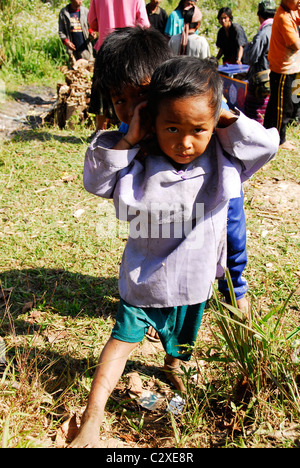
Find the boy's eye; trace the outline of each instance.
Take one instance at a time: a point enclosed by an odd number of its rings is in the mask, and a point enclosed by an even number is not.
[[[167,130],[169,133],[175,133],[179,130],[175,127],[168,127]]]
[[[194,133],[198,134],[202,132],[204,130],[201,128],[195,128],[194,131]]]
[[[145,90],[141,90],[139,93],[139,97],[142,97],[147,95],[147,91]]]

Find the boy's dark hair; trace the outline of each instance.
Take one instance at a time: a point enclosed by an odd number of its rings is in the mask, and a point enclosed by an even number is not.
[[[219,20],[222,14],[225,13],[231,20],[232,22],[233,20],[233,16],[231,8],[227,7],[222,7],[218,12],[217,19]]]
[[[110,91],[121,92],[125,86],[139,86],[147,80],[150,80],[155,69],[164,61],[170,58],[172,55],[166,39],[159,31],[153,28],[129,27],[116,29],[106,37],[96,56],[95,67],[94,73],[96,77],[94,86],[99,90],[102,103],[102,110],[107,112],[108,117],[114,116],[114,112],[110,97]]]
[[[158,67],[154,73],[148,91],[148,104],[149,110],[153,119],[157,116],[159,107],[162,101],[166,99],[172,99],[211,94],[209,104],[214,111],[216,123],[218,119],[222,101],[223,86],[223,82],[219,74],[214,61],[209,59],[201,59],[189,56],[178,56],[167,61]]]
[[[270,18],[274,18],[276,10],[276,6],[274,0],[263,0],[259,3],[258,8],[257,15],[262,17],[265,20]]]
[[[174,9],[177,10],[183,11],[184,6],[185,2],[185,0],[180,0],[180,1],[176,8]]]

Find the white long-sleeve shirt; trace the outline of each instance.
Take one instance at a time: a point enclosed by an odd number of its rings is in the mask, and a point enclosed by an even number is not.
[[[167,307],[200,303],[208,299],[212,293],[212,285],[215,279],[223,274],[226,266],[226,242],[227,208],[229,199],[240,197],[241,184],[266,163],[274,157],[279,145],[279,135],[276,129],[266,129],[258,123],[241,114],[234,123],[226,128],[217,128],[204,154],[189,164],[182,166],[181,170],[175,169],[172,161],[158,150],[149,152],[143,163],[136,158],[139,151],[139,145],[127,151],[111,149],[122,136],[120,132],[100,132],[92,142],[86,153],[83,178],[85,188],[96,195],[114,199],[117,218],[130,221],[130,230],[120,269],[119,282],[120,296],[131,305],[143,307]]]

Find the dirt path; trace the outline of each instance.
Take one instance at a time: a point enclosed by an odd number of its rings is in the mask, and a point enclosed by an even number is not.
[[[43,114],[48,113],[54,105],[57,97],[56,90],[46,87],[26,86],[17,91],[12,93],[8,96],[5,96],[3,102],[0,102],[0,139],[10,139],[15,132],[21,130],[29,129],[41,124]]]

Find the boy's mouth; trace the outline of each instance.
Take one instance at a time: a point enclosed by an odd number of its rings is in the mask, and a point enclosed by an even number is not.
[[[193,154],[176,154],[176,157],[183,158],[183,159],[187,159],[193,157]]]

